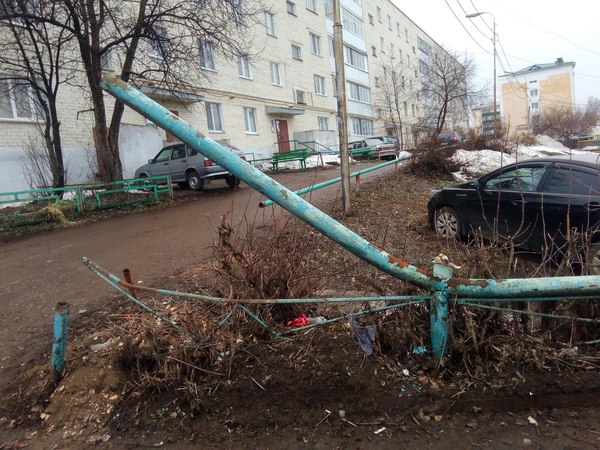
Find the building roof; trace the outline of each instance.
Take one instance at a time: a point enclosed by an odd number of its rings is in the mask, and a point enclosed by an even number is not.
[[[534,64],[520,70],[502,75],[500,76],[502,77],[510,75],[519,75],[537,71],[551,69],[564,66],[570,65],[575,68],[575,62],[564,62],[562,58],[558,58],[554,63],[548,63]]]

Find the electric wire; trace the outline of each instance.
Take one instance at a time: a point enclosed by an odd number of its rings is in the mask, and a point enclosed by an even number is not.
[[[448,0],[444,0],[446,4],[452,13],[455,18],[460,24],[461,26],[470,38],[486,53],[490,55],[493,54],[487,50],[475,39],[462,22],[457,15],[451,6],[448,2]]]

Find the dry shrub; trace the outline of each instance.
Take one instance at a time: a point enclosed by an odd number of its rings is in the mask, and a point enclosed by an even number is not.
[[[450,158],[455,150],[451,148],[444,148],[446,149],[429,150],[411,159],[411,161],[404,170],[409,173],[422,177],[428,178],[447,179],[452,179],[452,173],[457,171],[461,168],[458,163],[453,162]]]

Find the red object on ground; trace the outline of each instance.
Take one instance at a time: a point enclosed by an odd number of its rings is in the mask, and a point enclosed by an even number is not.
[[[295,326],[300,327],[309,325],[309,321],[307,316],[303,313],[301,315],[294,319],[287,322],[287,326]]]

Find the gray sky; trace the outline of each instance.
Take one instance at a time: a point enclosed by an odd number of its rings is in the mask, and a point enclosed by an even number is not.
[[[473,19],[464,18],[466,14],[485,11],[494,14],[498,37],[497,50],[499,57],[497,61],[497,73],[501,76],[504,72],[516,71],[536,63],[552,63],[558,57],[575,62],[575,101],[579,104],[585,104],[589,96],[600,97],[600,4],[595,0],[502,0],[391,0],[430,36],[445,48],[461,53],[467,52],[475,60],[481,84],[487,83],[490,87],[490,100],[492,96],[493,67],[492,18],[488,13]]]

